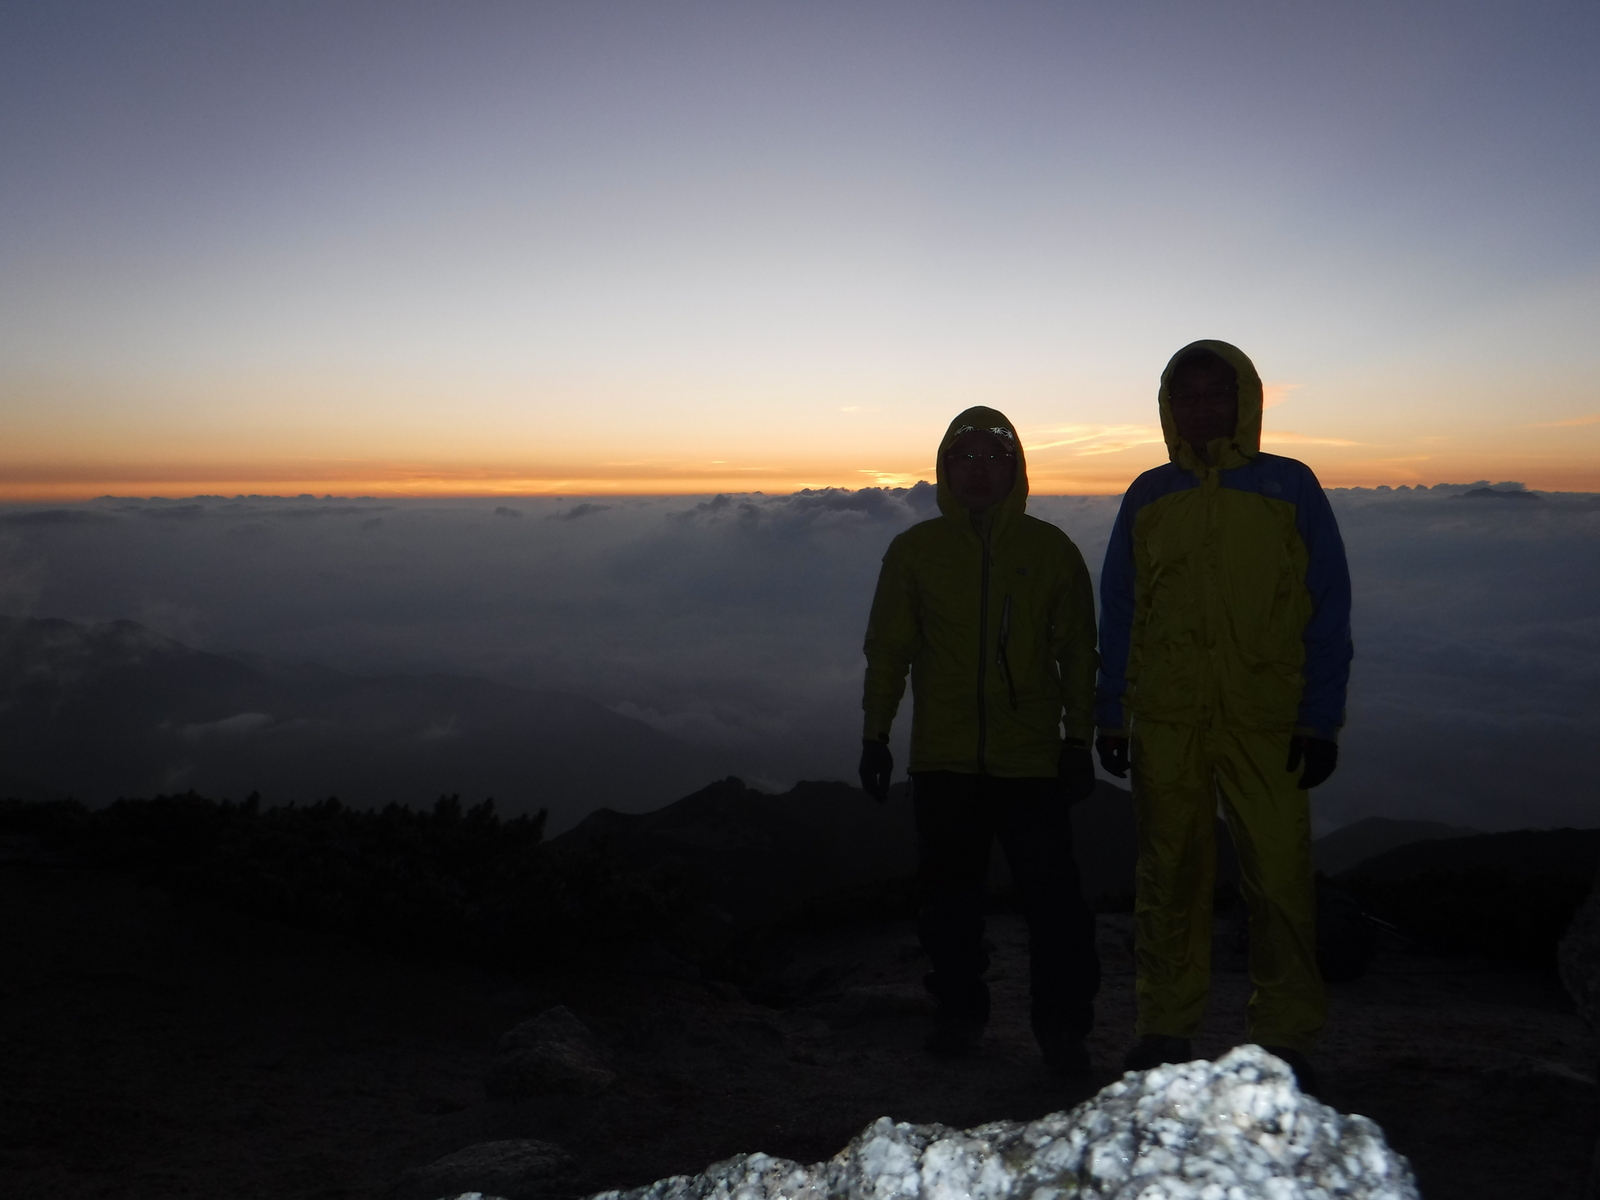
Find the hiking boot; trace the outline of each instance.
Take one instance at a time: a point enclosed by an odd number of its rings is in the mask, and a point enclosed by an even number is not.
[[[1283,1046],[1261,1045],[1261,1049],[1283,1061],[1293,1071],[1298,1089],[1307,1096],[1315,1096],[1318,1084],[1316,1071],[1304,1053],[1292,1048]]]
[[[956,1020],[940,1020],[924,1039],[924,1048],[928,1053],[942,1057],[959,1057],[975,1049],[982,1037],[984,1026],[976,1022]]]
[[[1156,1034],[1146,1034],[1139,1038],[1126,1054],[1123,1065],[1125,1071],[1145,1071],[1161,1065],[1192,1061],[1194,1057],[1190,1039]]]
[[[1089,1051],[1081,1038],[1075,1038],[1061,1031],[1038,1032],[1037,1037],[1044,1065],[1048,1072],[1061,1078],[1072,1078],[1087,1075],[1091,1070],[1091,1061]]]

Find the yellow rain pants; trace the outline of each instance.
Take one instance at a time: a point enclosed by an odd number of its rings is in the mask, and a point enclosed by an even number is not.
[[[1247,1038],[1252,1042],[1307,1051],[1325,1021],[1327,998],[1316,960],[1315,907],[1308,793],[1297,786],[1300,770],[1285,771],[1291,732],[1204,728],[1136,720],[1132,729],[1132,765],[1139,848],[1135,915],[1138,1033],[1193,1038],[1199,1029],[1209,985],[1215,855],[1214,835],[1218,796],[1239,857],[1242,891],[1249,911],[1250,975],[1254,990],[1247,1012]]]

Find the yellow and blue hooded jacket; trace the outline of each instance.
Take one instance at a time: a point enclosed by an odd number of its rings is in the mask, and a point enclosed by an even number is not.
[[[1293,459],[1260,452],[1263,386],[1250,358],[1228,343],[1206,339],[1180,349],[1162,375],[1159,399],[1161,422],[1171,461],[1137,477],[1124,497],[1108,546],[1101,581],[1100,671],[1096,720],[1101,732],[1125,735],[1135,719],[1199,727],[1299,733],[1332,739],[1342,725],[1352,649],[1350,630],[1350,583],[1343,543],[1328,498],[1310,468]],[[1238,376],[1238,420],[1234,435],[1211,442],[1208,465],[1178,435],[1168,396],[1173,363],[1195,347],[1211,350],[1233,366]]]
[[[864,737],[887,737],[910,675],[913,697],[910,771],[940,770],[1015,778],[1056,776],[1064,725],[1066,736],[1086,742],[1092,736],[1094,679],[1097,665],[1092,585],[1079,550],[1060,528],[1025,514],[1028,484],[1023,448],[1010,421],[999,411],[979,406],[964,411],[951,423],[940,444],[937,463],[937,500],[942,516],[917,524],[896,537],[885,554],[865,638]],[[955,438],[968,429],[991,430],[1016,447],[1016,478],[1008,496],[976,517],[957,501],[947,482],[945,455]]]

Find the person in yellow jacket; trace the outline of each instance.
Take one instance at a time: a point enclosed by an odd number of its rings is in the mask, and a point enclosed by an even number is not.
[[[953,420],[938,449],[938,516],[896,536],[884,558],[865,638],[863,788],[885,800],[893,767],[887,740],[910,673],[913,699],[910,765],[923,899],[918,932],[932,963],[925,984],[938,1002],[938,1019],[925,1044],[932,1053],[960,1054],[977,1044],[990,1014],[984,932],[984,890],[991,844],[998,838],[1023,901],[1030,937],[1031,1021],[1048,1069],[1067,1076],[1089,1070],[1084,1039],[1092,1027],[1099,974],[1092,915],[1084,901],[1073,855],[1070,806],[1094,788],[1090,748],[1096,656],[1092,586],[1079,550],[1058,527],[1025,514],[1028,486],[1022,446],[1010,421],[997,410],[975,406]]]
[[[1260,451],[1263,388],[1251,360],[1229,343],[1205,340],[1180,349],[1162,375],[1158,405],[1171,462],[1138,476],[1124,497],[1102,568],[1097,748],[1104,768],[1120,778],[1131,769],[1139,848],[1135,909],[1138,1036],[1124,1064],[1133,1070],[1189,1059],[1207,997],[1218,798],[1239,858],[1242,890],[1249,909],[1251,996],[1246,1036],[1290,1063],[1308,1092],[1316,1085],[1306,1053],[1324,1022],[1326,999],[1317,961],[1308,791],[1334,770],[1351,658],[1349,574],[1340,533],[1325,493],[1307,465]]]

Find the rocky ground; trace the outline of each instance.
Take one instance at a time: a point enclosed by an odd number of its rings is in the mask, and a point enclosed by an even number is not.
[[[571,1161],[548,1185],[551,1200],[698,1170],[718,1158],[757,1149],[806,1162],[828,1157],[876,1116],[965,1127],[996,1118],[1026,1119],[1071,1106],[1111,1079],[1132,1027],[1129,918],[1100,918],[1106,979],[1093,1046],[1097,1078],[1068,1086],[1042,1072],[1026,1028],[1024,934],[1017,917],[994,917],[996,1019],[979,1055],[954,1063],[929,1060],[918,1047],[930,1011],[917,983],[925,966],[908,921],[796,937],[780,962],[799,1004],[782,1010],[751,1003],[733,989],[657,973],[647,960],[538,980],[407,960],[280,926],[173,903],[164,893],[114,876],[24,854],[0,864],[0,1195],[61,1198],[381,1197],[406,1171],[478,1142],[528,1137],[563,1146]],[[1505,1196],[1578,1197],[1600,1120],[1595,1045],[1553,978],[1389,951],[1364,979],[1334,987],[1330,1028],[1317,1058],[1327,1104],[1373,1117],[1414,1164],[1424,1195],[1455,1200]],[[553,1004],[564,1004],[594,1031],[618,1077],[601,1093],[491,1101],[483,1086],[501,1033]],[[1223,951],[1202,1052],[1214,1056],[1240,1039],[1247,985],[1238,956]]]

